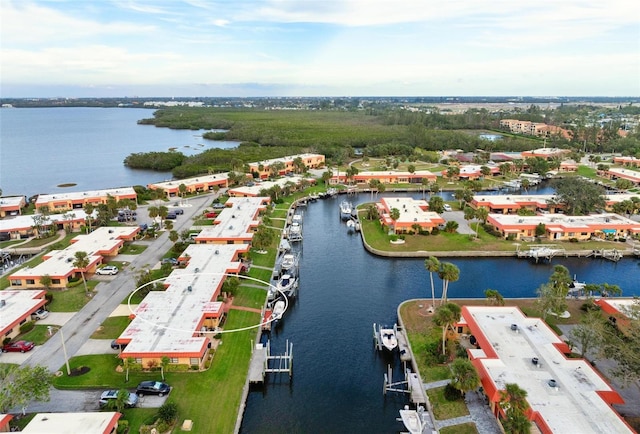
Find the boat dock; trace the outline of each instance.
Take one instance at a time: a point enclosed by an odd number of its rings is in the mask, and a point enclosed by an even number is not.
[[[554,245],[540,245],[538,246],[532,247],[528,250],[517,250],[516,253],[518,258],[533,258],[537,264],[540,259],[550,261],[554,256],[561,255],[567,256],[565,248],[558,248]]]
[[[417,405],[426,405],[427,401],[426,393],[421,380],[417,373],[409,371],[408,367],[405,371],[405,379],[397,382],[393,382],[393,377],[392,376],[393,372],[392,368],[389,364],[387,367],[387,373],[384,374],[384,389],[383,393],[392,392],[404,393],[409,395],[410,402]]]
[[[396,336],[398,341],[398,345],[400,357],[401,362],[407,362],[411,361],[411,354],[409,348],[408,342],[405,333],[400,327],[396,327]]]
[[[280,355],[272,355],[270,349],[270,344],[268,341],[264,344],[260,343],[254,345],[253,348],[248,377],[250,384],[259,384],[264,383],[267,373],[288,373],[290,380],[292,376],[293,356],[293,344],[287,340],[285,353]]]
[[[600,258],[607,259],[616,262],[623,258],[623,253],[616,249],[602,249],[600,250],[593,250],[590,254],[586,255],[587,257]],[[635,254],[635,249],[634,252]]]

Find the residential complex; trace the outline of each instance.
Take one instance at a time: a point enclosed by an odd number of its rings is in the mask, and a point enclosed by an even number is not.
[[[138,226],[130,227],[101,227],[87,235],[79,235],[72,240],[70,245],[63,250],[54,250],[47,253],[43,256],[44,261],[32,268],[26,267],[19,270],[9,276],[10,283],[12,288],[40,288],[44,286],[41,282],[42,277],[46,275],[51,279],[50,288],[65,288],[70,283],[72,278],[78,277],[81,272],[90,274],[94,272],[99,265],[103,263],[104,258],[117,256],[125,241],[132,241],[140,230]],[[80,251],[85,252],[89,262],[87,267],[80,269],[74,266],[75,254]]]
[[[283,191],[288,185],[297,189],[304,183],[308,185],[315,184],[316,180],[315,178],[306,178],[294,175],[283,177],[270,181],[261,181],[256,179],[255,182],[251,182],[247,185],[243,185],[234,187],[228,189],[227,194],[232,197],[256,197],[264,194],[264,191],[268,190],[277,185]]]
[[[548,138],[554,136],[558,136],[569,140],[571,137],[568,131],[562,128],[544,123],[533,122],[529,121],[524,121],[513,119],[502,119],[500,122],[500,127],[508,130],[513,133],[529,135]]]
[[[25,196],[10,196],[6,197],[0,197],[0,218],[12,215],[17,215],[21,214],[22,210],[26,205],[26,200]]]
[[[58,212],[81,209],[87,204],[91,204],[95,206],[102,204],[106,204],[111,197],[115,202],[127,199],[137,202],[137,195],[133,187],[123,187],[120,188],[92,191],[49,194],[40,194],[35,202],[36,209],[48,208],[50,212]]]
[[[475,209],[486,208],[491,213],[510,214],[514,214],[521,210],[525,210],[537,213],[555,213],[562,212],[563,206],[556,201],[557,195],[522,195],[514,194],[512,195],[474,195],[470,206]],[[615,204],[635,198],[640,199],[640,194],[624,193],[622,194],[610,194],[604,196],[606,209],[610,212]]]
[[[504,238],[512,238],[516,240],[521,240],[525,238],[532,238],[536,236],[536,228],[540,225],[544,225],[545,235],[549,240],[562,241],[568,241],[572,240],[585,241],[593,238],[619,237],[626,238],[640,233],[640,223],[614,213],[604,213],[584,216],[568,216],[561,214],[545,214],[533,216],[522,216],[510,214],[489,214],[486,223],[490,226]]]
[[[640,171],[626,168],[612,167],[603,171],[599,171],[599,174],[612,180],[623,179],[630,181],[633,184],[637,186],[640,185]]]
[[[501,391],[505,390],[507,384],[516,384],[527,393],[526,399],[531,409],[527,415],[541,433],[630,433],[634,432],[610,405],[624,402],[622,398],[586,360],[569,358],[571,350],[542,319],[526,317],[517,307],[481,306],[463,306],[461,319],[456,331],[478,344],[466,351],[477,372],[494,415],[498,418],[504,418],[504,410],[500,407]]]
[[[153,190],[162,190],[165,194],[167,198],[176,197],[181,195],[180,186],[184,184],[184,193],[188,194],[207,193],[220,188],[224,188],[228,187],[228,173],[220,173],[208,175],[203,175],[196,177],[178,180],[174,180],[150,184],[146,187]]]
[[[46,290],[11,290],[8,289],[0,291],[0,340],[16,338],[20,333],[20,326],[31,320],[31,314],[46,304],[47,300],[45,298]]]
[[[248,163],[249,172],[258,174],[258,179],[267,179],[273,175],[271,168],[275,163],[282,163],[283,167],[276,175],[283,175],[290,172],[295,173],[299,172],[296,167],[296,161],[301,161],[307,169],[315,169],[323,167],[325,163],[325,156],[321,154],[303,153],[305,154],[300,154],[260,161],[258,162]]]
[[[151,291],[135,310],[133,320],[116,341],[127,345],[120,355],[122,359],[131,358],[144,367],[160,366],[164,357],[169,357],[169,364],[186,365],[203,369],[214,336],[223,323],[227,307],[219,298],[223,282],[230,275],[237,275],[245,268],[241,257],[248,252],[253,234],[259,223],[259,214],[265,209],[270,199],[263,197],[229,198],[212,227],[206,227],[195,238],[196,243],[189,246],[178,259],[185,267],[176,269],[164,280],[165,291]]]
[[[21,431],[22,433],[35,434],[74,434],[78,433],[89,434],[116,434],[118,426],[118,421],[123,414],[116,412],[79,412],[77,413],[38,413],[33,418]]]
[[[419,231],[431,232],[435,227],[445,224],[445,219],[435,212],[428,211],[429,206],[427,201],[423,200],[416,200],[412,198],[391,198],[383,197],[376,205],[382,224],[392,230],[397,234],[416,232],[419,226]],[[399,217],[395,220],[390,217],[394,208],[399,211]]]
[[[20,215],[10,218],[0,219],[0,233],[8,235],[4,236],[9,239],[25,239],[34,236],[38,236],[42,230],[48,231],[52,225],[58,230],[62,230],[67,228],[71,231],[75,231],[79,230],[81,226],[85,225],[87,216],[83,210],[74,210],[73,212],[62,214],[58,214],[43,216],[42,214],[26,215]],[[38,216],[42,217],[38,225],[36,223]]]
[[[345,171],[335,173],[328,182],[333,185],[342,184],[346,184],[352,182],[360,186],[367,187],[372,180],[376,180],[383,184],[422,184],[423,179],[431,183],[436,182],[437,178],[436,174],[426,170],[412,172],[404,171],[362,171],[348,179]]]

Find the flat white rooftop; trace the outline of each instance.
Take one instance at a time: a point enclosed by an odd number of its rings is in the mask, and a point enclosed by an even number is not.
[[[186,187],[191,186],[208,183],[214,183],[225,182],[228,178],[228,173],[226,172],[224,173],[220,173],[209,175],[204,175],[196,177],[184,179],[176,180],[172,180],[163,182],[159,182],[150,184],[159,188],[167,189],[172,188],[176,188],[183,183]]]
[[[257,162],[249,163],[250,166],[256,166],[261,164],[265,167],[269,167],[275,163],[280,162],[286,163],[291,162],[297,158],[305,159],[310,158],[314,158],[322,156],[321,154],[303,153],[304,154],[299,154],[288,156],[261,161]]]
[[[557,345],[567,345],[539,318],[527,318],[517,307],[473,306],[464,306],[462,315],[468,324],[475,323],[480,330],[473,330],[479,341],[478,332],[484,336],[484,340],[490,347],[471,351],[474,359],[479,359],[498,390],[503,390],[506,383],[515,383],[527,392],[527,400],[534,411],[538,412],[553,432],[562,433],[633,433],[620,417],[597,392],[614,392],[606,381],[584,359],[568,359],[558,350]],[[558,387],[551,387],[548,382],[553,379]],[[537,365],[532,362],[534,357],[538,359]]]
[[[110,189],[79,192],[70,192],[50,194],[43,194],[39,195],[35,205],[37,206],[51,202],[66,201],[75,201],[96,198],[103,198],[109,196],[137,195],[133,187],[122,187]]]
[[[48,274],[52,277],[57,276],[66,276],[75,270],[73,263],[75,259],[76,252],[82,251],[88,254],[89,264],[93,264],[99,262],[102,258],[102,252],[110,251],[124,243],[123,239],[131,237],[140,230],[138,227],[101,227],[87,235],[79,235],[72,240],[72,244],[63,250],[54,250],[46,255],[50,257],[33,268],[24,268],[15,273],[14,276],[27,277],[29,276],[38,277]]]
[[[609,172],[628,179],[632,180],[636,182],[640,181],[640,171],[622,168],[612,168],[608,169],[608,173]]]
[[[284,188],[287,183],[291,183],[297,186],[300,184],[303,178],[299,176],[293,176],[289,177],[285,177],[277,179],[273,181],[264,181],[255,183],[253,186],[244,186],[234,187],[229,189],[229,194],[254,196],[253,197],[259,196],[262,190],[267,190],[276,185],[280,186],[280,188]]]
[[[206,337],[197,335],[205,316],[218,317],[222,312],[222,303],[215,300],[227,273],[239,271],[241,264],[234,260],[240,252],[244,252],[248,247],[244,245],[210,244],[195,244],[189,246],[182,255],[189,255],[189,262],[186,268],[174,270],[165,281],[165,285],[169,285],[165,291],[151,291],[135,310],[135,317],[118,339],[131,339],[123,353],[123,357],[140,357],[159,353],[171,355],[177,354],[188,357],[199,357],[204,349],[207,342]]]
[[[25,433],[36,434],[100,434],[109,433],[111,428],[117,425],[120,414],[115,412],[88,412],[84,413],[38,413],[27,425],[21,432]]]
[[[251,240],[253,233],[250,228],[259,224],[257,217],[259,210],[266,207],[265,202],[269,198],[261,197],[230,197],[225,204],[226,206],[218,215],[215,219],[215,224],[204,228],[195,238],[196,242],[208,240]]]
[[[547,206],[548,201],[556,199],[556,195],[474,195],[473,200],[480,203],[489,203],[495,206],[503,205],[502,206],[526,204],[535,204],[538,206]],[[632,199],[633,197],[640,198],[640,194],[626,193],[622,193],[620,194],[610,194],[604,196],[606,202],[611,203],[616,203]]]
[[[400,211],[400,215],[396,222],[402,224],[408,224],[433,221],[435,224],[444,223],[444,219],[436,212],[428,211],[428,202],[424,200],[418,200],[411,198],[399,197],[401,198],[382,198],[381,201],[389,207],[389,210],[396,208]]]
[[[0,206],[1,208],[8,207],[14,207],[19,206],[24,203],[25,203],[25,197],[23,196],[8,196],[6,197],[0,197]]]
[[[6,333],[6,330],[27,314],[35,311],[37,307],[44,305],[45,302],[44,295],[47,291],[39,290],[2,290],[0,293],[0,332]]]
[[[532,216],[522,216],[511,214],[490,214],[491,218],[502,225],[537,225],[541,223],[545,225],[549,228],[557,227],[575,231],[582,229],[595,228],[618,228],[623,227],[631,229],[633,231],[640,231],[640,223],[617,214],[609,213],[593,214],[585,216],[570,216],[562,214],[548,214]]]
[[[0,219],[0,232],[10,232],[28,229],[34,226],[34,222],[33,215],[19,215],[17,216]],[[86,214],[82,209],[77,209],[67,213],[61,214],[53,214],[48,216],[50,222],[57,224],[65,223],[70,219],[73,221],[86,220]],[[94,216],[98,214],[94,212]]]

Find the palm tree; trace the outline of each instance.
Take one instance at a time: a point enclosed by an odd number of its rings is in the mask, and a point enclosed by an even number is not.
[[[432,306],[435,310],[435,294],[433,277],[433,273],[439,271],[441,265],[439,260],[433,256],[429,256],[425,261],[425,268],[429,271],[430,277],[432,297]]]
[[[463,397],[468,391],[473,390],[480,386],[481,382],[477,372],[472,363],[467,358],[456,358],[450,366],[451,372],[451,386],[460,391]]]
[[[95,209],[94,205],[91,203],[85,203],[83,207],[86,215],[86,221],[89,227],[89,232],[93,231],[92,230],[92,215]]]
[[[75,258],[73,262],[73,266],[80,271],[84,286],[85,290],[85,293],[88,293],[88,290],[84,273],[86,268],[89,264],[89,258],[86,252],[82,251],[77,251],[75,254]]]
[[[158,207],[154,206],[149,206],[148,209],[148,213],[150,218],[155,222],[155,218],[158,217],[159,209]]]
[[[526,400],[527,392],[516,384],[510,383],[505,384],[505,390],[500,392],[500,400],[499,404],[505,413],[505,419],[501,422],[505,432],[516,434],[529,434],[531,424],[526,415],[529,405]]]
[[[443,280],[443,289],[442,296],[441,305],[447,302],[447,298],[448,286],[450,282],[454,282],[458,280],[460,271],[456,265],[452,263],[442,263],[439,271],[438,272],[439,277]]]
[[[483,207],[479,207],[479,208],[475,210],[476,217],[477,221],[476,228],[476,234],[478,233],[478,229],[480,220],[482,220],[484,225],[485,224],[486,224],[489,212],[487,208]]]
[[[448,303],[443,305],[442,305],[436,309],[433,319],[434,323],[442,328],[442,345],[443,355],[447,354],[446,353],[446,335],[451,325],[460,319],[461,307],[454,303]]]
[[[390,212],[390,217],[393,222],[393,231],[395,234],[396,227],[395,229],[395,224],[398,219],[400,216],[400,210],[396,208],[392,208]]]
[[[169,211],[167,207],[165,206],[159,206],[158,209],[158,215],[161,219],[161,226],[164,226],[164,221]]]

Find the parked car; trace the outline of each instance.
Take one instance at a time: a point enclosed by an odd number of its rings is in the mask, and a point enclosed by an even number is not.
[[[445,204],[443,205],[444,211],[452,211],[452,207],[448,204]]]
[[[16,342],[8,343],[2,347],[2,352],[19,352],[23,353],[32,350],[35,346],[33,342],[21,340]]]
[[[213,203],[212,207],[215,209],[221,209],[225,208],[225,205],[221,203]]]
[[[42,307],[40,308],[31,314],[33,320],[40,320],[45,318],[48,317],[49,313],[49,312]]]
[[[163,258],[161,262],[163,264],[170,264],[174,266],[177,266],[178,264],[178,260],[175,258]]]
[[[102,393],[100,397],[99,402],[100,407],[107,406],[111,402],[116,402],[118,395],[119,390],[107,390]],[[136,407],[138,403],[138,396],[134,393],[129,393],[129,396],[125,404],[125,407],[130,408]]]
[[[127,344],[119,344],[116,339],[113,339],[110,345],[112,349],[116,350],[120,350],[126,348]]]
[[[136,393],[138,396],[151,395],[157,395],[161,397],[169,393],[171,389],[169,385],[165,383],[156,381],[143,381],[139,383],[136,389]]]
[[[180,208],[176,208],[171,211],[177,215],[183,215],[184,213],[185,212],[181,209]]]
[[[177,214],[176,213],[172,211],[167,214],[165,218],[168,219],[173,220],[177,218]]]
[[[101,275],[116,275],[119,271],[117,267],[112,265],[107,265],[107,266],[100,268],[96,270],[96,274]]]

